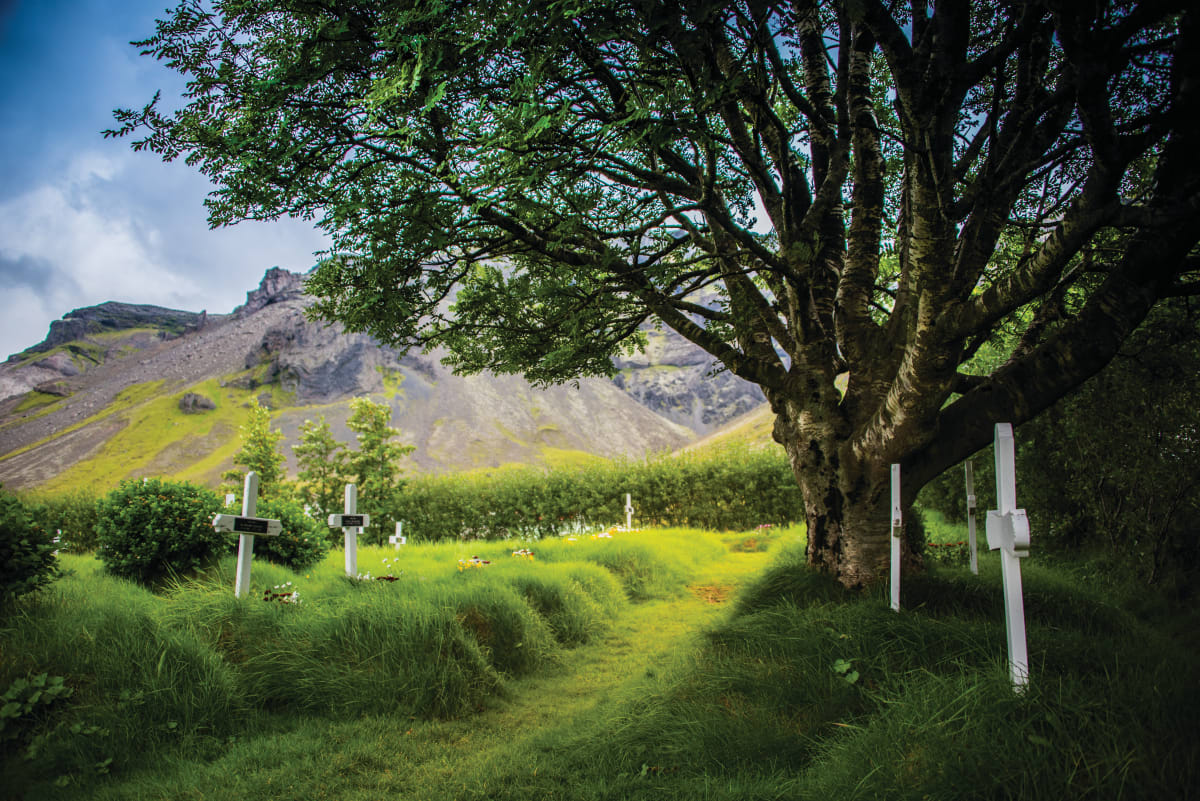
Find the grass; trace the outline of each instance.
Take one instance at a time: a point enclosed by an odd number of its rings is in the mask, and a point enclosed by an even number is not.
[[[1020,696],[1008,684],[996,557],[981,553],[981,576],[944,565],[906,581],[899,615],[881,595],[850,595],[804,568],[800,530],[714,534],[683,529],[533,544],[534,561],[511,556],[512,543],[455,543],[362,550],[359,569],[397,581],[355,581],[343,577],[339,552],[303,576],[256,562],[255,585],[294,582],[304,601],[299,607],[231,598],[231,564],[162,596],[104,577],[86,557],[71,559],[76,575],[20,605],[0,631],[1,680],[36,670],[67,676],[77,695],[38,724],[43,732],[79,721],[118,732],[90,751],[86,735],[67,739],[78,751],[49,751],[71,783],[60,789],[45,756],[20,775],[29,798],[147,799],[264,796],[276,799],[460,799],[1193,798],[1200,792],[1200,657],[1171,636],[1145,601],[1096,589],[1082,573],[1025,561],[1032,685]],[[458,560],[474,556],[492,563],[458,571]]]
[[[99,412],[83,420],[58,430],[53,434],[43,439],[5,454],[0,460],[7,459],[41,446],[63,435],[112,416],[138,407],[159,394],[165,382],[161,380],[130,385],[115,396],[113,402]]]
[[[170,474],[179,479],[203,483],[219,475],[222,468],[228,466],[240,443],[236,435],[237,427],[245,421],[246,414],[242,404],[255,393],[221,385],[214,378],[170,395],[163,394],[163,382],[156,381],[126,390],[105,411],[84,422],[92,422],[115,415],[124,425],[93,454],[62,471],[39,489],[48,493],[60,492],[66,488],[81,487],[99,490],[111,488],[121,479],[142,474]],[[184,392],[197,392],[213,400],[217,408],[201,414],[187,414],[179,409],[178,402]]]
[[[33,390],[26,395],[17,406],[14,410],[14,414],[19,414],[48,407],[62,400],[64,396]]]

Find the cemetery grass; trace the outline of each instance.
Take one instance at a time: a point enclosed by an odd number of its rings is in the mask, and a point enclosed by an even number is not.
[[[47,778],[27,783],[27,798],[460,799],[1193,798],[1200,792],[1200,659],[1190,644],[1173,639],[1145,601],[1089,580],[1087,572],[1027,560],[1024,571],[1033,684],[1019,697],[1008,685],[998,564],[982,553],[980,577],[948,563],[904,582],[901,614],[891,613],[884,595],[856,597],[805,569],[798,533],[717,535],[678,531],[626,540],[534,544],[535,562],[513,558],[507,544],[410,549],[397,582],[340,579],[340,553],[300,576],[256,563],[254,582],[300,586],[300,606],[232,600],[230,565],[206,582],[185,583],[161,598],[103,576],[84,558],[72,560],[76,574],[20,609],[29,619],[77,594],[93,601],[70,612],[86,618],[70,633],[17,620],[24,638],[41,631],[38,668],[111,686],[120,706],[103,725],[105,746],[58,788]],[[412,688],[378,676],[380,655],[401,636],[386,600],[399,589],[450,609],[461,633],[462,664],[479,666],[472,685],[423,673],[469,701],[397,701]],[[85,634],[98,642],[116,638],[107,657],[70,662]],[[386,574],[390,552],[367,549],[359,569]],[[533,656],[503,650],[501,631],[530,645]],[[493,564],[457,572],[457,558],[488,558]],[[527,617],[506,604],[513,589],[523,595]],[[102,704],[82,686],[70,703]],[[14,624],[5,623],[3,654],[12,654]],[[133,615],[103,628],[120,606]],[[356,671],[341,664],[356,654]]]

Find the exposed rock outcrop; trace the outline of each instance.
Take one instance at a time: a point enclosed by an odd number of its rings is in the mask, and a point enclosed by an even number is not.
[[[643,353],[618,359],[615,364],[619,371],[613,380],[616,385],[651,410],[700,434],[706,434],[761,405],[766,399],[758,387],[726,371],[718,371],[712,356],[673,332],[649,331],[647,345]]]
[[[157,329],[163,338],[177,336],[200,327],[202,320],[202,314],[171,309],[150,305],[139,305],[109,301],[95,306],[79,308],[65,314],[62,319],[51,323],[49,333],[45,340],[22,353],[9,357],[9,362],[19,361],[34,353],[48,351],[61,345],[84,339],[95,334],[139,328]]]
[[[304,276],[276,267],[267,270],[258,288],[247,293],[246,303],[232,311],[235,317],[244,317],[255,313],[269,305],[291,301],[304,301]]]
[[[180,399],[178,405],[181,411],[188,414],[197,414],[216,409],[216,402],[205,396],[197,393],[189,392],[183,395]]]

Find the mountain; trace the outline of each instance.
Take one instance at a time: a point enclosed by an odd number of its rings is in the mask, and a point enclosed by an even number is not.
[[[308,321],[302,275],[272,267],[242,305],[225,315],[110,302],[73,311],[53,323],[46,340],[0,364],[0,483],[13,488],[63,489],[75,486],[107,487],[126,477],[161,473],[215,485],[232,460],[251,397],[272,408],[275,426],[284,432],[288,458],[302,422],[323,415],[341,441],[355,441],[345,424],[351,399],[364,394],[387,402],[393,409],[392,423],[415,448],[408,470],[433,472],[493,468],[511,464],[563,465],[599,458],[632,457],[675,450],[763,402],[757,388],[727,373],[710,375],[712,358],[673,333],[650,331],[646,353],[616,362],[616,379],[582,379],[576,384],[540,390],[515,376],[457,376],[441,364],[437,353],[400,355],[364,334],[348,334],[337,325]]]

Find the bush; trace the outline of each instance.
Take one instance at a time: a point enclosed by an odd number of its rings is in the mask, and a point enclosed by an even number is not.
[[[745,531],[766,523],[781,525],[803,519],[803,505],[797,484],[784,453],[777,449],[758,449],[733,446],[713,452],[683,455],[642,462],[601,463],[574,470],[546,471],[534,468],[501,471],[494,475],[423,476],[413,479],[387,501],[368,510],[404,522],[405,534],[415,539],[493,539],[514,536],[534,538],[558,535],[573,527],[591,531],[625,521],[625,493],[632,494],[635,526],[682,526],[718,530]]]
[[[60,532],[60,548],[75,553],[94,551],[98,545],[96,526],[98,520],[96,507],[97,499],[93,491],[85,489],[76,489],[60,495],[39,499],[36,505],[40,514],[44,514],[45,528],[51,532]]]
[[[54,553],[55,547],[48,529],[42,525],[18,498],[0,490],[0,604],[38,588],[54,579],[58,572]]]
[[[313,520],[296,501],[276,499],[263,499],[258,501],[256,516],[271,519],[279,519],[283,525],[282,533],[278,536],[260,536],[255,538],[254,554],[271,562],[288,567],[295,571],[301,571],[322,560],[329,551],[328,528],[323,521]],[[236,550],[238,538],[232,538],[231,549]]]
[[[221,499],[211,490],[186,483],[155,479],[125,480],[97,503],[98,556],[111,574],[149,584],[173,574],[182,575],[198,570],[227,550],[229,536],[213,529],[213,517],[222,509]]]

